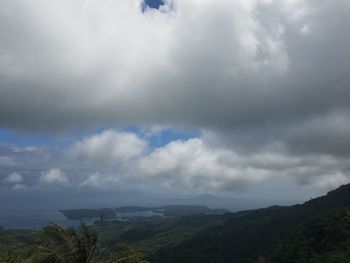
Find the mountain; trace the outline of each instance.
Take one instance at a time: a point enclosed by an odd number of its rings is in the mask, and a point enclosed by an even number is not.
[[[316,217],[296,227],[282,244],[278,248],[271,257],[270,262],[273,263],[285,262],[283,263],[312,262],[327,263],[350,262],[350,208],[344,208],[342,209],[337,209],[329,212],[325,215]]]
[[[242,263],[341,263],[350,262],[350,184],[339,187],[324,196],[313,199],[301,204],[290,206],[273,206],[265,208],[232,213],[216,214],[225,210],[215,210],[200,206],[164,206],[150,209],[159,209],[169,216],[143,217],[136,217],[123,221],[113,219],[107,222],[101,222],[90,227],[98,234],[98,247],[103,248],[104,254],[99,262],[107,262],[108,257],[116,252],[116,245],[122,243],[130,244],[143,254],[148,261],[154,263],[225,263],[229,262]],[[18,259],[24,258],[29,247],[46,240],[38,241],[42,235],[42,230],[9,230],[0,228],[0,262],[24,262]],[[79,217],[88,214],[99,215],[106,210],[70,210],[71,216]],[[120,207],[121,212],[146,209],[141,207]],[[12,257],[16,260],[8,261]]]
[[[198,195],[191,198],[185,199],[186,204],[193,204],[202,205],[214,208],[215,207],[220,207],[224,208],[229,209],[232,211],[238,211],[243,210],[252,209],[263,206],[259,201],[255,200],[251,200],[240,198],[228,198],[214,195],[210,194],[200,194],[202,195]]]
[[[164,199],[160,199],[156,201],[169,205],[197,205],[206,206],[210,208],[218,208],[218,207],[226,209],[233,211],[239,211],[251,209],[255,209],[260,207],[264,207],[271,204],[271,200],[259,200],[240,198],[224,197],[216,195],[210,194],[201,194],[193,196],[180,198]]]
[[[350,184],[345,184],[347,185],[343,185],[338,188],[327,193],[327,195],[313,199],[305,203],[304,204],[305,207],[311,207],[315,209],[324,209],[335,208],[348,207],[350,202]]]
[[[217,224],[213,223],[183,242],[175,246],[164,247],[158,250],[155,254],[151,256],[150,261],[155,263],[159,262],[174,262],[209,263],[232,262],[241,263],[258,262],[259,257],[262,262],[270,257],[274,252],[295,230],[297,226],[310,220],[324,216],[331,211],[338,209],[344,209],[350,206],[350,184],[340,187],[324,196],[308,201],[301,205],[287,206],[274,206],[262,209],[246,211],[223,215],[217,220]],[[274,261],[277,262],[285,262],[283,261]],[[310,262],[308,261],[299,261],[302,262]]]

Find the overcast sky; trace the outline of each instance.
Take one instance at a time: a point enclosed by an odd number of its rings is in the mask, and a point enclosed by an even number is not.
[[[2,192],[13,195],[34,192],[52,192],[64,194],[68,191],[138,191],[174,195],[194,195],[202,193],[211,193],[219,195],[288,200],[305,199],[350,182],[350,0],[168,0],[164,2],[135,0],[0,0],[0,187]]]

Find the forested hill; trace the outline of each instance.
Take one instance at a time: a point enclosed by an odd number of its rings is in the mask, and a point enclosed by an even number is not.
[[[327,195],[313,199],[301,205],[288,206],[284,207],[275,206],[263,209],[240,212],[229,215],[223,216],[221,221],[206,228],[184,242],[174,247],[163,247],[152,257],[151,262],[181,262],[185,263],[208,262],[218,263],[223,262],[269,262],[270,255],[275,254],[271,262],[322,262],[320,261],[309,261],[306,252],[304,254],[298,250],[302,251],[311,239],[318,235],[317,230],[312,229],[312,225],[319,221],[323,223],[325,229],[332,222],[337,225],[332,227],[334,231],[326,232],[321,226],[320,231],[324,233],[324,240],[332,233],[336,236],[328,237],[335,242],[327,245],[320,252],[319,259],[323,258],[322,251],[327,254],[328,260],[333,257],[333,253],[341,254],[344,258],[350,251],[350,227],[347,209],[350,205],[350,183],[331,191]],[[339,250],[347,248],[349,251],[333,251],[339,241]],[[281,258],[285,250],[289,251],[288,257]],[[309,251],[310,255],[318,252],[314,241],[315,252]],[[347,261],[334,261],[337,262],[350,262],[350,257]],[[348,222],[339,227],[340,222]],[[305,232],[310,236],[303,236]],[[307,232],[311,228],[311,234]],[[338,220],[333,218],[339,216]],[[336,230],[342,232],[337,234]]]
[[[324,215],[315,217],[301,224],[294,229],[282,243],[273,254],[269,261],[272,263],[291,263],[306,262],[329,263],[343,263],[350,262],[350,208],[343,208],[330,211]]]
[[[303,204],[304,207],[317,209],[316,208],[322,209],[335,208],[344,207],[348,207],[350,204],[350,184],[345,184],[347,185],[343,185],[338,188],[327,193],[327,195],[316,198],[309,201]]]
[[[23,261],[29,254],[32,258],[36,255],[31,248],[39,248],[39,255],[43,256],[43,248],[47,251],[54,251],[56,259],[66,255],[65,246],[73,246],[69,253],[70,258],[76,258],[75,250],[88,241],[91,250],[85,251],[96,256],[94,263],[117,263],[116,257],[124,256],[131,253],[134,260],[127,263],[149,262],[154,263],[230,263],[337,263],[350,262],[350,184],[340,187],[324,196],[313,199],[302,204],[290,206],[274,206],[261,209],[231,213],[218,214],[196,213],[187,215],[194,208],[188,207],[173,206],[162,208],[163,213],[165,208],[176,212],[176,216],[163,217],[155,216],[146,218],[140,217],[123,220],[96,221],[95,225],[78,229],[67,229],[54,224],[43,230],[12,230],[0,229],[0,262],[54,262],[52,261],[39,261],[37,256],[34,261]],[[141,208],[126,207],[118,209],[124,212]],[[116,244],[130,244],[121,246],[123,250],[119,251]],[[61,261],[56,262],[66,262],[79,263],[84,261]],[[52,233],[58,233],[61,238],[57,239]],[[179,215],[179,208],[186,213]]]

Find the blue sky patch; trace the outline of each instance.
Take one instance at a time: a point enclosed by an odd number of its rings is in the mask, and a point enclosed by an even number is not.
[[[199,137],[200,135],[199,131],[195,130],[186,130],[166,129],[161,132],[148,138],[149,144],[151,148],[158,148],[163,146],[173,141],[180,140],[186,140]]]
[[[148,141],[150,148],[153,149],[165,146],[167,144],[173,141],[180,140],[186,140],[194,138],[200,137],[200,131],[199,131],[195,129],[185,129],[165,128],[157,133],[153,133],[153,134],[141,129],[137,126],[128,126],[121,129],[122,131],[135,133],[136,135],[145,140]]]
[[[145,5],[151,8],[153,8],[158,9],[162,4],[163,6],[163,1],[159,0],[145,0]]]
[[[0,129],[0,143],[7,143],[19,146],[51,146],[61,148],[66,148],[85,137],[100,133],[106,130],[113,130],[113,128],[108,128],[105,127],[96,129],[91,132],[76,131],[67,135],[57,136],[14,131],[9,129]],[[148,142],[151,149],[159,148],[173,141],[180,140],[186,140],[200,136],[200,132],[195,129],[182,129],[166,128],[156,133],[151,133],[142,129],[137,126],[130,125],[123,128],[115,129],[116,130],[127,132],[131,132]]]
[[[10,129],[0,129],[0,143],[6,143],[15,145],[20,146],[51,146],[61,148],[65,148],[82,138],[86,135],[86,133],[78,132],[73,133],[65,136],[64,135],[60,136],[56,136],[47,134],[47,135],[39,133],[35,134],[34,133],[14,131]]]

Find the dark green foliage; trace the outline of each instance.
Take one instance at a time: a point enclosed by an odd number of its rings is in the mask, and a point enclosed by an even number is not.
[[[325,196],[311,200],[301,205],[287,206],[274,206],[267,208],[235,213],[215,214],[199,206],[184,207],[180,206],[166,206],[156,209],[173,216],[167,217],[133,218],[127,221],[104,221],[104,215],[91,229],[85,226],[78,230],[63,228],[53,223],[43,231],[47,239],[39,245],[35,247],[39,253],[30,254],[32,262],[65,262],[72,263],[87,262],[112,263],[116,262],[135,263],[143,262],[143,254],[151,263],[224,263],[228,262],[243,263],[286,263],[290,262],[301,263],[316,263],[349,262],[350,232],[349,226],[350,222],[350,184],[330,192]],[[0,229],[0,244],[22,244],[18,249],[18,255],[24,255],[23,246],[29,245],[33,239],[33,235],[28,232],[16,232]],[[11,251],[17,251],[5,249],[0,254],[3,262],[20,262]],[[119,243],[128,243],[132,245],[122,245],[116,250],[114,245]],[[144,208],[127,207],[122,209],[129,211],[133,209],[139,210]],[[103,254],[99,258],[101,250],[97,247],[103,247]],[[100,238],[97,244],[97,232]]]
[[[278,223],[278,218],[274,219],[275,216],[279,216],[280,211],[272,209],[265,210],[221,216],[210,223],[197,233],[176,246],[162,248],[150,257],[151,262],[216,262],[256,262],[259,255],[268,255],[273,250],[275,246],[281,239],[286,229],[286,225],[292,223],[285,220]],[[281,220],[289,218],[282,215]]]
[[[42,231],[40,230],[32,229],[34,230],[28,229],[0,229],[0,248],[3,247],[16,247],[24,245],[29,245],[34,243],[38,241],[40,237]]]
[[[125,243],[121,243],[118,247],[118,251],[114,253],[111,254],[109,260],[106,262],[111,263],[150,263],[142,258],[145,256],[140,252],[130,245]]]
[[[147,263],[149,262],[143,259],[143,254],[132,246],[127,244],[120,244],[117,250],[111,249],[110,250],[98,248],[98,235],[96,231],[90,227],[88,227],[82,223],[79,228],[67,228],[52,222],[43,230],[40,244],[22,246],[15,250],[14,247],[0,250],[0,263],[15,263],[19,262],[28,263]],[[15,230],[3,230],[3,232],[12,232]],[[109,253],[102,253],[107,251]]]
[[[311,218],[323,215],[333,209],[350,206],[350,185],[345,185],[334,191],[330,192],[325,196],[311,200],[302,205],[298,205],[287,207],[280,207],[276,206],[267,208],[224,215],[220,216],[221,219],[218,224],[212,223],[194,235],[183,242],[175,246],[164,246],[150,256],[151,262],[156,263],[166,262],[168,263],[181,261],[183,263],[189,262],[194,263],[199,262],[203,263],[208,262],[218,263],[233,262],[255,262],[268,258],[279,245],[297,225]],[[342,257],[342,253],[338,251],[338,257]]]
[[[350,209],[342,209],[340,210],[332,211],[325,216],[317,217],[297,227],[296,229],[274,254],[271,260],[271,263],[277,262],[294,263],[333,262],[350,262]]]
[[[2,248],[0,251],[0,263],[14,263],[21,262],[24,251],[22,250],[25,248],[19,249],[20,248],[14,249],[8,249]]]
[[[64,263],[92,263],[96,262],[99,255],[97,247],[97,236],[96,232],[90,229],[82,223],[79,230],[64,227],[55,223],[49,223],[49,226],[44,229],[45,239],[40,245],[33,246],[28,256],[29,262],[38,262],[47,263],[51,262]]]
[[[0,228],[0,263],[14,263],[21,262],[29,247],[35,243],[39,242],[42,230],[22,230],[6,229]]]
[[[343,185],[338,188],[327,193],[327,195],[313,199],[305,203],[303,206],[307,208],[319,209],[323,209],[347,207],[350,205],[350,184],[346,184],[348,185]]]
[[[98,227],[98,229],[100,236],[101,245],[108,248],[112,247],[115,243],[131,243],[148,255],[153,253],[163,246],[174,246],[183,242],[205,227],[216,221],[214,217],[219,218],[219,216],[213,216],[193,215],[193,216],[174,218],[161,218],[157,217],[153,218],[139,218],[124,222],[120,222],[110,225],[102,227]]]

